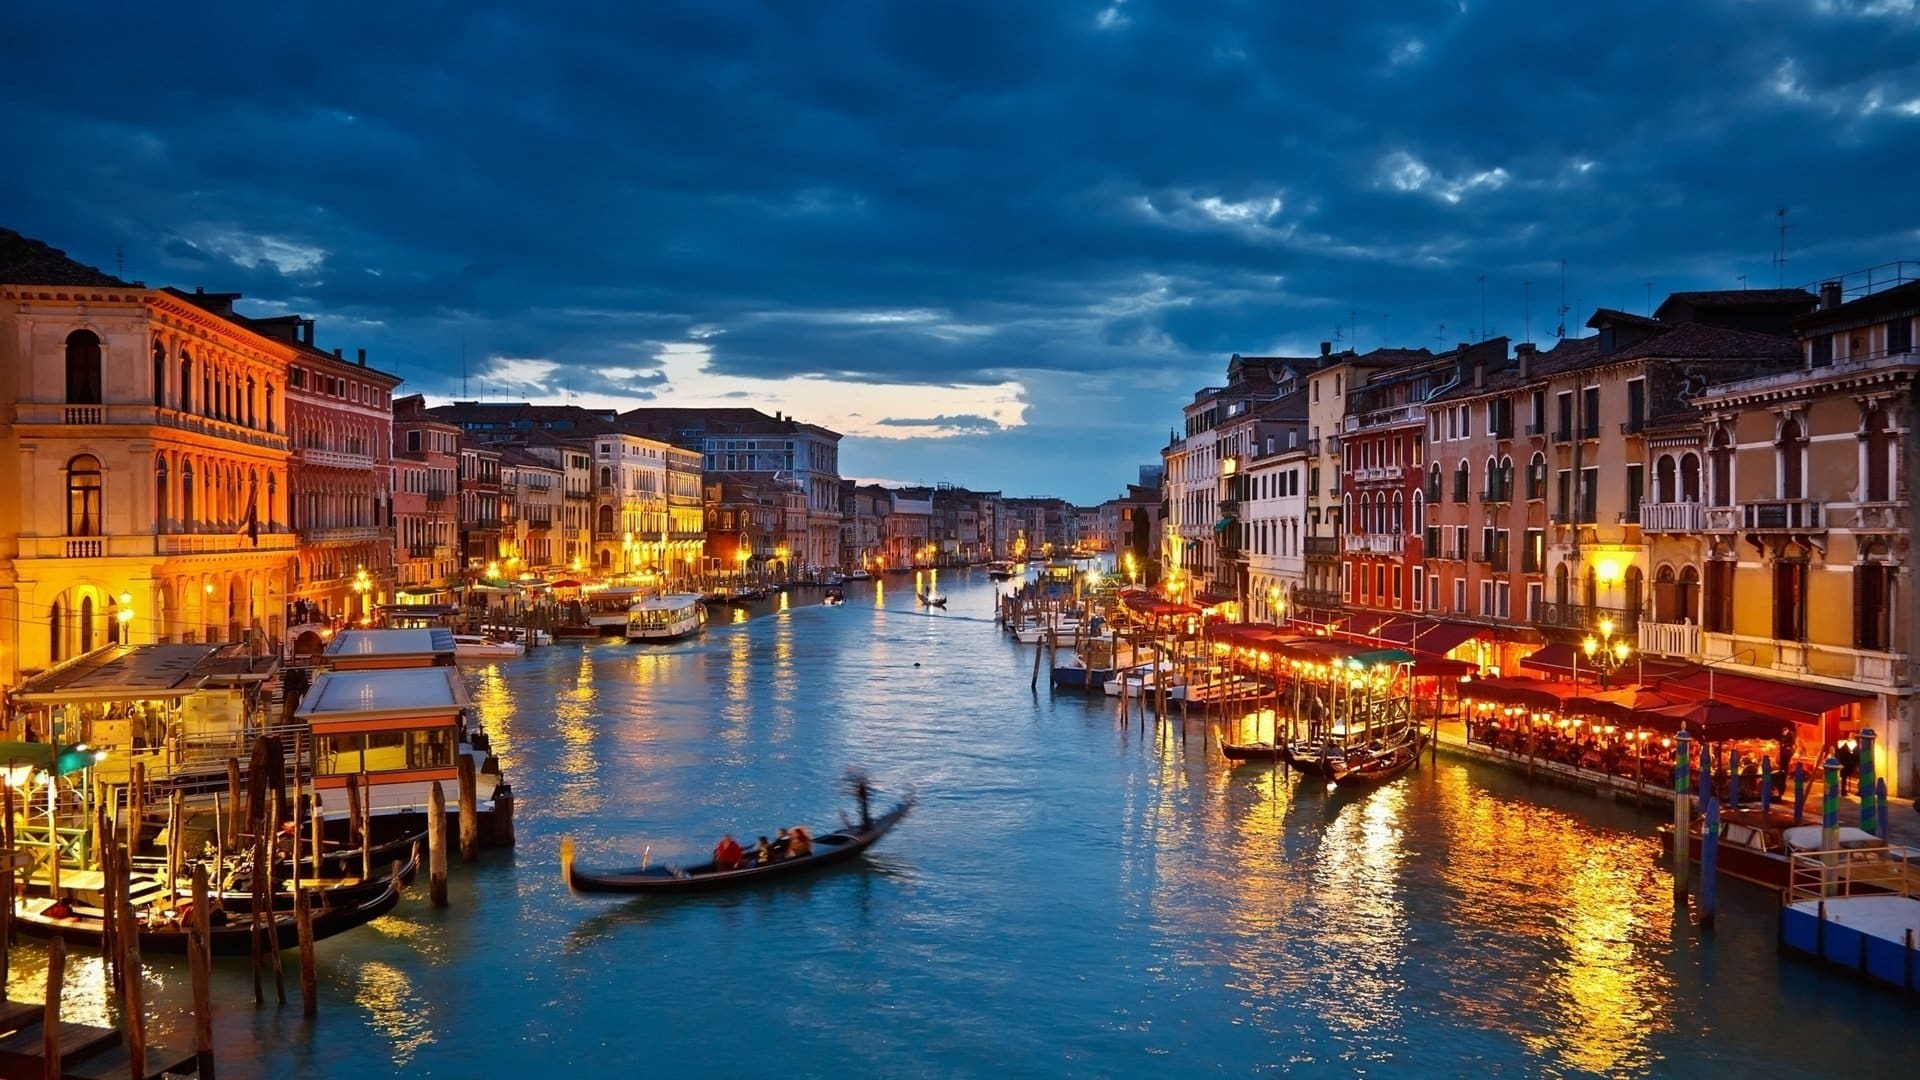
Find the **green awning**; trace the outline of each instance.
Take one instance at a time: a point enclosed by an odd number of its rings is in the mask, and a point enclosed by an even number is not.
[[[1411,653],[1398,649],[1380,649],[1355,654],[1347,659],[1351,666],[1369,668],[1385,664],[1394,664],[1411,663],[1414,659]]]
[[[1225,530],[1235,523],[1235,519],[1229,515],[1221,518],[1214,524],[1214,532],[1221,532]]]
[[[23,765],[31,765],[42,770],[47,770],[52,759],[52,744],[42,742],[0,741],[0,767]],[[60,748],[58,773],[64,775],[92,766],[97,761],[96,752],[89,749],[64,746]]]

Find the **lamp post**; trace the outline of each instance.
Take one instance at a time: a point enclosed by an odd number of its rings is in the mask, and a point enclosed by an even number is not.
[[[1624,637],[1616,639],[1614,635],[1614,622],[1609,618],[1603,618],[1598,625],[1599,637],[1589,634],[1582,643],[1581,649],[1591,665],[1600,672],[1603,691],[1608,687],[1610,674],[1626,663],[1632,651]]]
[[[358,598],[358,605],[360,609],[360,620],[362,625],[366,625],[371,621],[367,606],[367,599],[368,593],[371,588],[371,580],[364,566],[357,567],[351,588]]]
[[[118,604],[115,617],[119,625],[119,643],[125,645],[130,643],[130,625],[134,615],[132,607],[132,596],[130,592],[121,592],[118,597]]]
[[[623,533],[622,549],[623,553],[622,564],[622,577],[630,576],[632,572],[631,564],[634,545],[634,534],[630,531]]]

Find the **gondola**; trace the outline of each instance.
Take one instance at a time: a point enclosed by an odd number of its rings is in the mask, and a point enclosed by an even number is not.
[[[929,607],[934,607],[942,609],[946,607],[947,599],[943,596],[936,596],[928,594],[919,594],[919,599],[922,604]]]
[[[1275,762],[1286,760],[1287,754],[1285,747],[1267,743],[1234,744],[1223,740],[1220,745],[1223,753],[1228,759],[1236,761],[1270,761]]]
[[[832,588],[827,591],[822,600],[822,603],[827,606],[842,606],[845,602],[845,596],[843,591],[838,588]]]
[[[563,839],[561,850],[563,880],[575,892],[673,893],[742,886],[807,873],[853,859],[889,832],[909,811],[916,801],[910,796],[892,810],[861,827],[852,827],[812,837],[812,854],[757,864],[753,851],[746,852],[746,861],[738,869],[718,870],[710,860],[689,866],[655,865],[619,870],[588,870],[574,866],[572,838]]]
[[[1344,786],[1356,786],[1382,783],[1410,769],[1416,764],[1425,742],[1423,735],[1411,734],[1392,746],[1350,757],[1329,774],[1331,782]]]
[[[364,861],[376,869],[411,860],[415,848],[426,845],[426,814],[411,810],[388,814],[374,814],[369,819],[369,831],[384,832],[383,825],[400,830],[400,836],[373,846],[370,859],[364,859],[359,846],[323,848],[317,872],[310,851],[303,851],[298,861],[301,875],[326,877],[347,877],[358,873]],[[293,860],[281,856],[275,863],[276,877],[291,877],[295,873]]]
[[[13,926],[23,936],[46,940],[58,935],[70,946],[99,947],[103,936],[101,911],[78,905],[71,906],[72,917],[58,918],[44,914],[53,902],[45,898],[31,898],[15,903]],[[397,905],[403,886],[391,879],[379,894],[359,905],[316,911],[310,918],[315,941],[358,927],[391,911]],[[248,911],[225,909],[229,921],[209,928],[210,951],[217,955],[244,955],[252,952],[253,928]],[[139,930],[139,947],[143,953],[186,954],[189,936],[179,924],[146,924]],[[299,948],[298,924],[290,913],[278,913],[271,922],[281,949]]]
[[[402,886],[411,884],[417,874],[422,846],[416,842],[407,852],[404,861],[375,862],[373,877],[363,878],[352,872],[303,878],[302,883],[316,910],[357,906],[379,895],[389,885],[396,869]],[[243,870],[228,887],[211,893],[230,911],[250,911],[251,893],[248,887],[248,876]],[[277,882],[272,898],[274,911],[293,911],[294,899],[290,877],[283,876]],[[356,871],[359,860],[354,860]]]

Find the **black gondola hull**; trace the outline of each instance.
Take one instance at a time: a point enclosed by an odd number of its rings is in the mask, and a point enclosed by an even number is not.
[[[735,870],[715,870],[711,861],[679,869],[668,865],[612,871],[587,870],[573,865],[570,854],[563,852],[562,873],[570,888],[577,892],[638,893],[678,893],[741,887],[807,874],[855,859],[892,829],[913,806],[913,799],[908,799],[864,828],[841,830],[814,837],[812,855],[786,858],[763,865],[749,864]]]

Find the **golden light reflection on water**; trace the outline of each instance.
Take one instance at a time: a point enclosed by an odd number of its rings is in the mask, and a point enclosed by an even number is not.
[[[1491,1029],[1507,1031],[1526,1042],[1535,1052],[1581,1071],[1611,1073],[1646,1064],[1653,1057],[1652,1040],[1668,1031],[1674,991],[1664,966],[1636,954],[1635,933],[1662,932],[1672,919],[1670,892],[1654,870],[1644,838],[1596,827],[1552,807],[1513,799],[1474,784],[1465,768],[1441,768],[1433,786],[1445,853],[1437,868],[1446,891],[1457,906],[1456,932],[1484,936],[1486,966],[1470,980],[1457,983],[1448,1005]],[[1542,948],[1503,948],[1505,935],[1534,939]],[[1558,959],[1544,972],[1531,959],[1544,950]]]
[[[731,614],[730,621],[732,625],[738,625],[746,623],[750,617],[749,612],[745,609],[738,606],[731,608]]]
[[[470,673],[468,684],[469,695],[483,728],[488,734],[493,752],[505,762],[511,755],[515,733],[516,701],[511,684],[503,677],[499,664],[489,664]]]
[[[370,1026],[390,1044],[393,1064],[406,1066],[420,1050],[434,1042],[432,1009],[416,992],[406,975],[392,965],[379,961],[368,961],[359,967],[356,977],[355,1003],[367,1011]]]

